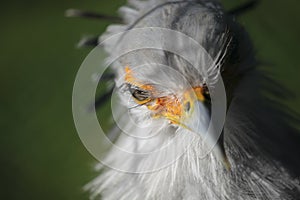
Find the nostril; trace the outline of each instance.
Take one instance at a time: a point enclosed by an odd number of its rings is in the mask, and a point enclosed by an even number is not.
[[[184,105],[184,109],[187,113],[190,109],[191,105],[190,106],[190,101],[189,101],[185,103]]]

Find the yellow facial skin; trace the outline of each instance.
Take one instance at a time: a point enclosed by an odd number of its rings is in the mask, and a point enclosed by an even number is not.
[[[193,110],[194,101],[196,100],[204,102],[205,98],[203,95],[204,89],[200,86],[194,87],[184,92],[182,98],[178,98],[176,95],[172,95],[159,97],[154,97],[156,92],[153,85],[142,84],[142,82],[134,77],[131,69],[127,66],[125,69],[125,82],[141,89],[141,90],[149,92],[151,94],[148,98],[141,100],[134,98],[134,101],[138,104],[147,106],[149,110],[153,111],[153,118],[165,118],[169,120],[171,124],[176,124],[181,125],[181,121],[187,114]]]

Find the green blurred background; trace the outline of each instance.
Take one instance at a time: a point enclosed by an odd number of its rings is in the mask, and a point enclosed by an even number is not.
[[[94,177],[93,167],[96,162],[81,143],[74,127],[71,106],[72,88],[76,73],[81,63],[90,50],[86,49],[76,49],[75,45],[81,36],[87,34],[101,34],[109,23],[94,20],[76,19],[68,19],[64,17],[64,11],[68,8],[77,8],[115,15],[118,7],[123,4],[125,0],[103,1],[89,0],[15,1],[2,0],[0,24],[1,29],[0,34],[0,56],[1,66],[0,70],[1,114],[0,165],[0,199],[88,199],[88,194],[82,191],[82,186]],[[255,45],[258,56],[261,60],[270,63],[269,72],[295,94],[295,98],[283,102],[295,111],[300,112],[300,77],[300,68],[298,63],[300,38],[300,19],[299,10],[300,2],[296,0],[262,0],[256,9],[242,16],[239,20],[249,32]],[[225,7],[230,8],[246,1],[240,0],[225,0]]]

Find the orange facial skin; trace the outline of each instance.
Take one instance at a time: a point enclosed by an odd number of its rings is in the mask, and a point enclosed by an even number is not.
[[[150,110],[154,111],[153,117],[156,118],[164,117],[170,120],[170,122],[176,124],[178,123],[183,112],[182,105],[178,98],[174,96],[172,97],[167,96],[165,97],[160,97],[154,100],[153,104],[146,105],[148,106],[146,107]]]
[[[197,86],[190,89],[184,92],[182,98],[178,98],[176,95],[172,95],[160,97],[150,97],[141,101],[135,98],[134,99],[137,104],[148,106],[146,107],[153,112],[152,116],[155,118],[159,118],[163,117],[168,119],[172,124],[181,124],[180,122],[182,118],[185,114],[193,109],[193,102],[196,100],[200,101],[204,101],[205,99],[203,95],[203,89],[201,86]],[[154,85],[144,84],[139,80],[134,77],[131,69],[126,65],[125,72],[125,82],[126,82],[152,94],[156,94]],[[151,95],[154,96],[156,95]]]

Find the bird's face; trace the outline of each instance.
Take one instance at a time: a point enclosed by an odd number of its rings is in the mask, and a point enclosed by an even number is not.
[[[154,83],[145,82],[137,77],[132,69],[128,66],[126,66],[125,71],[125,75],[124,80],[127,87],[131,95],[133,100],[138,106],[142,106],[146,107],[149,112],[151,117],[155,119],[159,119],[168,120],[169,123],[176,126],[176,125],[187,129],[193,132],[198,133],[200,130],[194,126],[191,118],[195,117],[195,113],[198,111],[199,113],[199,105],[201,110],[202,114],[206,118],[201,125],[201,131],[204,132],[208,125],[208,119],[207,108],[203,105],[210,100],[208,89],[205,85],[190,86],[186,87],[180,87],[179,85],[177,90],[170,90],[169,88],[163,87]]]
[[[127,90],[121,94],[128,93],[129,101],[133,102],[127,106],[133,110],[133,114],[139,122],[149,122],[145,119],[151,119],[150,121],[160,122],[165,121],[164,126],[171,126],[176,128],[173,135],[180,134],[192,134],[193,137],[205,146],[202,152],[208,152],[211,147],[213,147],[216,154],[223,163],[226,169],[230,168],[227,158],[223,150],[224,148],[222,142],[217,142],[218,138],[209,132],[209,128],[211,119],[211,96],[205,83],[197,82],[191,83],[190,79],[173,69],[161,67],[162,66],[138,67],[125,66],[122,77],[122,84]],[[153,128],[150,124],[149,129],[149,133],[156,132],[156,128]],[[160,134],[164,134],[164,132],[160,132]]]

